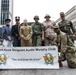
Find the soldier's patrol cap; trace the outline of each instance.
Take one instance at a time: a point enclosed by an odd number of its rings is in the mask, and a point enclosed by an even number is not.
[[[64,12],[60,12],[60,16],[65,16]]]
[[[46,14],[44,18],[48,17],[50,18],[52,17],[48,14]]]
[[[11,19],[5,19],[5,22],[9,21],[10,23]]]
[[[15,20],[20,20],[20,18],[21,17],[17,16],[16,15]]]
[[[39,21],[39,16],[35,15],[37,16],[34,16],[34,19],[38,19]]]
[[[55,25],[54,28],[55,29],[59,29],[59,25]]]

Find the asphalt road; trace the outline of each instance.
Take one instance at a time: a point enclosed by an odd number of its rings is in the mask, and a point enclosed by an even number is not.
[[[76,75],[76,69],[69,69],[66,62],[63,62],[63,67],[62,67],[58,70],[21,70],[23,69],[19,70],[0,70],[0,75]]]

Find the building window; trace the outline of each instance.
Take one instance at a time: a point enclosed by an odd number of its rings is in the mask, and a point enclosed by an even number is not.
[[[5,11],[9,11],[9,0],[2,0],[1,4],[1,8],[2,12]]]
[[[5,23],[5,19],[9,18],[9,13],[1,13],[1,25],[4,25]]]
[[[4,25],[5,23],[5,19],[9,18],[9,0],[1,0],[1,25]]]

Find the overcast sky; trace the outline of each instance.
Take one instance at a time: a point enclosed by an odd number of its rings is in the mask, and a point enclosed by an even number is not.
[[[32,22],[30,21],[34,21],[33,20],[34,15],[38,15],[40,18],[40,22],[42,22],[46,19],[44,19],[45,14],[50,14],[52,20],[54,20],[55,21],[58,17],[59,19],[59,13],[62,11],[66,12],[75,5],[76,5],[76,0],[14,0],[14,18],[16,16],[20,16],[21,18],[21,22],[24,21],[22,20],[26,18],[28,21]]]

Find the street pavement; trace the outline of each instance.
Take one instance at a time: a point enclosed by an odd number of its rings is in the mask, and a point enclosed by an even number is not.
[[[21,69],[17,70],[18,69],[14,70],[16,69],[12,70],[0,70],[0,75],[76,75],[76,69],[72,69],[68,68],[66,60],[64,63],[63,61],[63,67],[59,68],[61,69],[55,70],[51,70],[53,69],[47,70],[41,69],[43,70],[38,69],[37,70],[35,69],[31,70],[31,69],[29,70],[27,69],[28,70],[24,69],[19,70]],[[76,47],[76,44],[75,45]]]
[[[67,64],[66,60],[64,63],[63,61],[63,67],[62,67],[58,70],[51,70],[53,69],[49,70],[42,70],[44,69],[40,70],[41,69],[35,70],[37,69],[33,70],[25,70],[27,69],[23,70],[25,69],[21,70],[23,69],[19,70],[0,70],[0,75],[76,75],[76,69],[69,69],[67,65]]]

